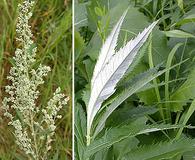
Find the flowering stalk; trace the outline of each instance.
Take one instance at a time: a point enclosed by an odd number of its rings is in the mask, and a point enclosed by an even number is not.
[[[68,98],[65,98],[64,94],[60,93],[61,91],[59,87],[56,91],[53,96],[48,102],[47,106],[42,109],[38,108],[36,103],[39,95],[38,86],[44,83],[43,79],[48,73],[51,69],[47,66],[42,66],[41,63],[37,69],[35,69],[32,67],[35,61],[36,53],[37,49],[34,45],[32,38],[31,28],[28,24],[29,20],[32,15],[31,10],[35,2],[29,0],[25,0],[22,4],[19,4],[19,15],[16,27],[16,31],[17,35],[16,41],[20,44],[20,48],[16,48],[15,55],[13,58],[14,62],[14,66],[10,70],[10,74],[7,78],[11,83],[11,85],[7,85],[4,90],[10,95],[4,98],[3,103],[4,115],[10,119],[9,125],[13,126],[14,130],[14,134],[18,145],[27,155],[36,160],[43,160],[47,159],[47,154],[51,147],[52,137],[54,134],[56,126],[55,125],[55,120],[62,117],[57,113],[63,106],[67,104]]]

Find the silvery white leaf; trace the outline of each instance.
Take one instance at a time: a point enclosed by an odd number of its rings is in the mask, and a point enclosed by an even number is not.
[[[115,88],[120,79],[121,79],[135,58],[139,50],[147,39],[152,30],[155,26],[157,23],[157,21],[152,23],[148,28],[144,29],[144,31],[138,34],[138,35],[135,39],[131,40],[123,47],[117,51],[115,51],[116,46],[119,33],[122,23],[127,12],[126,10],[119,20],[117,24],[106,41],[101,50],[100,55],[95,67],[91,83],[91,93],[87,110],[87,124],[88,134],[90,131],[93,120],[95,116],[99,110],[103,102],[108,98],[115,92]]]

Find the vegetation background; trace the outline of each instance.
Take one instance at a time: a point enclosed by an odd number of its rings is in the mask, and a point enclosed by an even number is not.
[[[141,118],[146,118],[146,124],[155,124],[159,125],[162,123],[175,125],[195,125],[195,73],[195,0],[98,0],[75,0],[75,84],[75,147],[76,159],[83,160],[83,156],[87,155],[92,160],[96,159],[109,160],[113,159],[150,160],[168,159],[175,160],[192,160],[195,155],[194,152],[195,148],[190,146],[194,144],[195,133],[193,128],[183,128],[163,131],[137,136],[130,136],[137,132]],[[135,93],[130,97],[126,98],[124,102],[117,108],[107,120],[103,130],[94,138],[91,146],[86,147],[86,109],[90,95],[90,83],[96,61],[102,45],[112,29],[120,17],[127,7],[130,7],[123,24],[119,37],[119,42],[117,48],[119,48],[136,35],[155,20],[160,20],[157,26],[154,30],[146,45],[143,56],[136,67],[131,71],[127,72],[126,76],[119,84],[115,94],[104,103],[99,115],[107,109],[104,108],[109,108],[109,104],[114,104],[114,101],[121,92],[127,88],[134,87],[140,81],[148,74],[147,70],[160,65],[160,69],[166,69],[185,60],[185,62],[151,81],[148,86],[144,87],[143,90]],[[180,140],[180,142],[172,143],[175,138]],[[96,118],[95,125],[98,124],[98,115]],[[183,142],[190,137],[190,141]],[[135,123],[133,127],[133,123],[131,127],[131,122]],[[85,151],[89,148],[89,152]],[[190,152],[186,151],[193,150]]]
[[[71,97],[71,72],[72,36],[72,0],[35,0],[36,4],[33,10],[33,16],[30,21],[30,23],[34,37],[34,41],[38,48],[37,57],[37,64],[40,63],[50,66],[52,70],[47,77],[44,85],[40,89],[42,93],[38,103],[45,104],[50,97],[57,86],[60,86],[65,94]],[[17,5],[23,1],[21,0],[1,0],[0,3],[0,105],[5,93],[4,92],[4,86],[8,83],[6,79],[12,62],[12,57],[18,44],[15,41],[15,27],[17,15]],[[57,122],[57,126],[56,133],[54,138],[55,140],[52,145],[51,155],[50,159],[59,160],[71,159],[72,155],[71,151],[72,135],[72,131],[71,101],[70,99],[68,106],[61,111],[63,116],[63,118]],[[3,160],[22,160],[26,158],[18,148],[18,147],[14,142],[14,137],[12,134],[12,129],[7,126],[7,120],[3,117],[1,109],[0,112],[0,159]]]

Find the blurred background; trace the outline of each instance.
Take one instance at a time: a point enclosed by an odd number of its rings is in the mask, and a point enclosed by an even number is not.
[[[33,10],[33,16],[30,21],[30,25],[32,26],[33,38],[38,49],[37,56],[37,64],[41,63],[45,65],[49,65],[52,69],[51,71],[45,80],[45,84],[41,86],[40,90],[42,94],[40,95],[39,104],[41,105],[45,105],[55,89],[60,86],[65,94],[71,97],[71,70],[72,32],[72,11],[71,0],[35,0],[36,4]],[[17,46],[15,39],[16,34],[15,29],[17,14],[18,16],[17,9],[18,3],[22,3],[22,0],[0,0],[0,105],[5,94],[4,91],[4,86],[9,83],[6,79],[10,69],[13,55]],[[54,138],[55,140],[52,145],[51,155],[50,159],[57,160],[66,160],[71,159],[71,145],[72,141],[71,124],[72,119],[71,116],[71,98],[68,105],[61,112],[64,117],[57,122],[57,126],[56,133]],[[27,159],[19,149],[17,145],[14,142],[14,138],[11,127],[7,126],[7,120],[3,116],[1,108],[0,111],[0,160],[23,160]]]

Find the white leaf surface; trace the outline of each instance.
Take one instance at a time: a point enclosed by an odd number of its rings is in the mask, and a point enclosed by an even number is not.
[[[116,52],[115,50],[117,43],[117,41],[121,26],[127,11],[125,11],[103,46],[100,53],[99,58],[96,64],[93,75],[91,83],[91,93],[89,102],[87,110],[87,124],[88,134],[90,131],[93,120],[95,116],[99,110],[104,100],[105,100],[112,95],[115,91],[115,89],[116,85],[123,76],[128,68],[131,64],[135,58],[139,50],[147,39],[152,30],[158,22],[154,22],[134,39],[129,41],[127,44]]]
[[[110,59],[113,55],[115,53],[115,49],[117,45],[117,42],[120,30],[124,19],[126,15],[128,10],[126,10],[121,17],[113,29],[103,45],[99,54],[99,57],[96,64],[94,69],[92,78],[91,83],[91,88],[93,88],[93,85],[95,80],[101,71],[104,66],[108,63]]]

